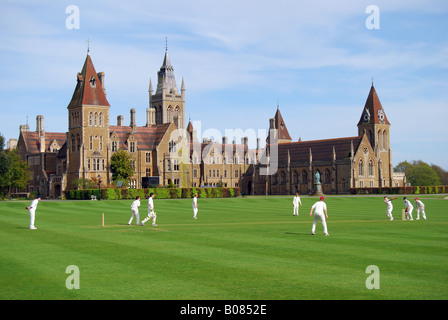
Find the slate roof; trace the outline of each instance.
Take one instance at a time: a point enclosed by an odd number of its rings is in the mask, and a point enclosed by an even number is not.
[[[23,137],[26,147],[28,153],[40,153],[40,140],[38,132],[33,132],[27,131],[29,132],[22,132]],[[45,151],[48,152],[51,144],[55,139],[59,145],[59,147],[63,147],[66,142],[66,133],[52,132],[45,132]]]
[[[74,91],[72,98],[67,108],[74,107],[83,105],[106,106],[111,106],[107,100],[101,83],[96,72],[91,58],[89,54],[88,54],[81,72],[77,76],[77,84]]]
[[[127,139],[128,141],[129,136],[133,133],[137,142],[137,150],[152,150],[156,148],[166,133],[171,123],[167,123],[148,127],[136,127],[135,131],[129,126],[109,126],[111,138],[115,132],[119,141],[118,149],[128,150]]]
[[[291,164],[292,162],[300,163],[309,163],[310,155],[310,148],[313,162],[318,161],[333,161],[333,148],[336,155],[336,160],[342,160],[350,157],[351,147],[352,140],[355,153],[362,139],[362,136],[350,137],[330,139],[305,141],[285,143],[278,144],[278,162],[282,164],[288,162],[288,152],[289,150]],[[271,147],[271,156],[272,154],[272,145]]]
[[[390,124],[385,113],[384,114],[384,122],[380,122],[379,116],[378,115],[378,111],[382,109],[384,113],[384,110],[382,106],[373,84],[372,85],[364,107],[363,112],[360,119],[358,123],[358,125],[364,124],[363,119],[364,110],[368,110],[371,116],[370,117],[370,121],[367,123],[374,124],[380,124],[378,123]]]

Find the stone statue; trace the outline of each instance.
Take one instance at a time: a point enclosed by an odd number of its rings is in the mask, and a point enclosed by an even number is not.
[[[315,178],[315,183],[318,184],[320,183],[320,175],[319,171],[316,171]]]

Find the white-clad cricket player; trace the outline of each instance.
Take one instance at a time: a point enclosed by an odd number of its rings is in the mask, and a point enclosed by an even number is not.
[[[153,200],[154,196],[154,193],[150,193],[150,195],[148,201],[148,215],[141,223],[142,225],[149,220],[152,219],[152,226],[157,226],[156,224],[156,220],[157,216],[155,211],[154,210],[154,204]]]
[[[193,198],[192,206],[193,210],[193,219],[197,219],[198,207],[198,206],[197,200],[198,194],[196,193]]]
[[[420,200],[417,198],[415,198],[415,205],[417,209],[417,215],[416,220],[419,220],[420,218],[420,211],[422,214],[422,216],[424,220],[426,220],[425,207],[424,203]]]
[[[139,217],[139,214],[140,200],[141,199],[138,195],[131,205],[131,209],[132,213],[131,217],[128,223],[128,225],[131,225],[132,222],[135,216],[136,219],[136,223],[137,225],[141,225]]]
[[[301,200],[299,196],[299,192],[298,194],[297,192],[293,199],[293,216],[295,216],[295,215],[299,216],[299,204],[300,206],[302,205]]]
[[[413,221],[413,219],[412,212],[414,208],[410,201],[406,197],[403,198],[405,206],[405,211],[406,219]]]
[[[396,198],[398,197],[394,197],[390,199],[386,196],[384,198],[384,203],[385,203],[387,207],[386,216],[389,217],[390,221],[393,221],[394,219],[392,215],[393,207],[392,200],[398,199]]]
[[[30,217],[30,224],[29,229],[36,230],[34,229],[38,229],[34,226],[35,220],[35,215],[38,203],[41,199],[42,198],[38,196],[37,198],[33,200],[29,207],[27,207],[25,208],[29,211]]]
[[[329,236],[327,228],[326,219],[328,219],[327,208],[325,201],[324,203],[324,198],[325,197],[321,196],[319,201],[315,203],[312,207],[310,212],[310,216],[312,216],[314,209],[314,218],[311,235],[312,234],[313,236],[315,233],[316,225],[318,220],[321,220],[322,223],[325,236]]]

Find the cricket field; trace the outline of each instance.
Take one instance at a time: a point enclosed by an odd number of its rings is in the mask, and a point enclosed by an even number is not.
[[[427,220],[415,220],[417,213],[413,211],[414,221],[401,221],[401,211],[404,207],[402,196],[394,201],[394,222],[385,216],[386,207],[381,196],[326,196],[329,217],[327,221],[329,236],[324,236],[319,221],[314,237],[311,233],[313,218],[309,216],[310,208],[318,198],[303,196],[299,216],[293,216],[292,196],[252,197],[221,199],[198,199],[198,220],[193,220],[192,199],[164,200],[154,199],[157,222],[156,228],[148,221],[145,226],[128,225],[132,200],[84,201],[40,201],[36,214],[35,230],[29,230],[28,201],[0,201],[0,300],[83,300],[87,299],[128,300],[311,300],[446,300],[448,295],[448,202],[443,195],[425,196],[420,197],[426,206]],[[147,216],[147,199],[141,199],[140,220]]]

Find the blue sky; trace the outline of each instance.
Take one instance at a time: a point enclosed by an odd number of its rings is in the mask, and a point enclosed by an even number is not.
[[[97,71],[104,71],[107,96],[110,103],[111,124],[115,124],[117,115],[124,115],[127,124],[131,107],[137,110],[137,125],[144,125],[148,98],[149,78],[156,86],[157,72],[162,64],[167,36],[169,53],[179,87],[183,76],[186,88],[186,113],[194,121],[201,121],[202,133],[212,128],[224,133],[226,129],[256,130],[268,128],[269,120],[279,106],[293,140],[310,140],[354,136],[373,79],[375,87],[391,125],[391,141],[393,165],[405,160],[421,160],[448,169],[448,135],[445,128],[448,115],[448,2],[444,0],[416,1],[409,0],[387,1],[380,0],[302,1],[227,0],[105,1],[0,1],[0,132],[6,139],[19,137],[19,125],[29,122],[31,130],[35,130],[35,117],[40,114],[44,115],[45,131],[67,132],[67,107],[76,84],[76,74],[81,71],[87,50],[87,39],[90,39],[90,53]],[[366,8],[373,3],[379,10],[379,29],[367,29],[366,22],[371,13],[366,13]],[[67,29],[66,20],[71,16],[65,10],[71,5],[79,7],[79,29]]]

